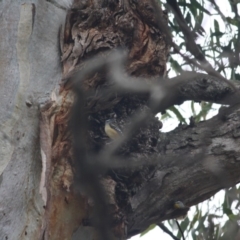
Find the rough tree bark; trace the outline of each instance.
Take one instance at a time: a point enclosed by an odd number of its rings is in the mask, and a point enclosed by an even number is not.
[[[168,39],[160,25],[167,23],[167,15],[155,1],[137,1],[131,0],[113,1],[75,1],[70,10],[65,1],[36,1],[28,3],[2,1],[2,15],[1,30],[6,32],[1,35],[1,47],[5,52],[1,57],[2,86],[0,90],[1,106],[1,176],[0,199],[1,204],[0,239],[93,239],[100,238],[99,233],[95,231],[93,226],[105,227],[95,220],[94,208],[98,200],[89,198],[88,193],[91,188],[81,176],[85,174],[82,167],[94,163],[93,179],[88,179],[90,183],[97,176],[107,196],[104,200],[108,207],[110,215],[112,233],[116,239],[124,239],[145,230],[150,224],[177,217],[185,212],[173,208],[174,201],[181,200],[189,207],[210,197],[220,189],[234,185],[240,181],[239,141],[240,131],[240,109],[237,96],[239,90],[232,85],[216,78],[205,75],[188,74],[182,78],[167,80],[162,78],[166,73],[166,63],[169,50]],[[232,107],[224,110],[216,117],[208,121],[188,126],[181,126],[167,134],[160,133],[161,124],[154,116],[156,112],[188,99],[236,104]],[[83,102],[75,107],[80,113],[79,121],[81,138],[75,145],[82,153],[74,158],[72,137],[68,127],[72,106],[76,96]],[[110,61],[117,62],[108,51],[120,47],[125,48],[126,60],[123,75],[112,76]],[[115,119],[126,135],[118,141],[110,141],[104,131],[105,119]],[[125,85],[134,81],[144,86],[133,93],[131,88],[122,90],[123,86],[118,84],[120,76],[120,82],[127,81]],[[166,92],[158,97],[154,95],[151,86]],[[111,160],[111,167],[101,166],[101,160]],[[98,60],[96,64],[88,60],[95,55]],[[114,159],[122,167],[116,168],[113,163]],[[80,89],[82,95],[78,96],[74,89]],[[116,152],[112,151],[116,145],[121,146]],[[138,77],[143,77],[148,81],[143,83]],[[74,176],[78,183],[74,186]]]

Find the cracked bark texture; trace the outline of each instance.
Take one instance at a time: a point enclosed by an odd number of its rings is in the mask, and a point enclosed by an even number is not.
[[[149,222],[156,223],[168,219],[174,218],[183,215],[172,208],[173,203],[179,199],[188,206],[194,205],[207,199],[216,193],[220,189],[227,188],[234,185],[240,181],[239,172],[240,168],[239,141],[240,126],[239,122],[240,104],[228,109],[224,109],[224,118],[219,115],[207,121],[198,123],[194,126],[188,126],[184,125],[167,134],[162,134],[159,144],[159,154],[155,157],[159,163],[156,172],[153,177],[142,189],[139,193],[132,197],[131,201],[131,205],[134,210],[130,217],[133,223],[129,230],[128,234],[131,236],[147,227],[145,223],[149,224]]]
[[[1,162],[0,195],[0,239],[95,239],[99,237],[90,224],[86,224],[86,220],[91,219],[94,202],[85,196],[84,191],[79,194],[73,187],[74,163],[72,153],[72,144],[67,124],[74,99],[72,80],[77,72],[87,69],[86,60],[98,55],[104,61],[109,58],[109,50],[124,46],[127,54],[125,72],[138,82],[137,77],[146,77],[153,85],[162,82],[166,71],[166,64],[169,47],[157,22],[154,9],[166,24],[168,16],[153,1],[136,1],[130,0],[112,1],[75,1],[70,9],[70,1],[33,1],[29,4],[18,1],[11,2],[4,0],[1,3],[3,9],[1,27],[5,34],[1,34],[1,49],[5,50],[1,57],[2,88],[0,88],[1,110],[1,146],[0,150]],[[218,116],[208,121],[191,126],[182,126],[167,134],[159,133],[161,125],[151,112],[146,120],[147,124],[139,129],[127,144],[114,156],[134,163],[139,168],[124,168],[114,171],[109,171],[100,179],[106,191],[113,219],[111,226],[116,239],[123,239],[143,231],[150,224],[177,217],[183,213],[173,209],[173,202],[179,200],[190,206],[209,198],[220,189],[234,185],[240,181],[239,168],[240,106],[236,105],[228,109],[223,109]],[[82,79],[80,86],[86,92],[94,93],[94,97],[87,95],[85,106],[88,113],[88,131],[86,135],[88,150],[95,154],[100,154],[102,149],[112,146],[103,130],[105,119],[116,118],[120,127],[125,130],[132,123],[128,117],[138,113],[138,109],[150,111],[148,102],[149,92],[132,94],[128,92],[121,94],[116,90],[106,66]],[[180,78],[168,80],[162,85],[168,93],[163,104],[158,106],[157,110],[163,110],[170,105],[179,103],[187,99],[202,100],[225,103],[237,103],[236,97],[239,92],[225,82],[219,82],[204,75],[191,82]],[[128,178],[122,179],[123,174]],[[107,94],[101,94],[106,90]]]

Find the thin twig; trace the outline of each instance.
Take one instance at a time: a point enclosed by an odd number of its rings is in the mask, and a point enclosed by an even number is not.
[[[180,225],[176,219],[176,223],[179,229],[179,231],[180,231],[183,238],[183,240],[185,240],[185,238],[182,230]]]
[[[164,224],[160,223],[158,225],[161,229],[175,240],[181,240],[179,238],[174,235],[173,234]]]

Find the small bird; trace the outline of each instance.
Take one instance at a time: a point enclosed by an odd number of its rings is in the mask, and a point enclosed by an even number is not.
[[[176,201],[174,204],[174,208],[178,210],[182,215],[181,215],[176,219],[182,220],[186,218],[187,214],[187,213],[190,208],[184,204],[184,203],[180,201]]]
[[[112,139],[115,139],[122,135],[122,132],[118,126],[116,120],[114,119],[109,119],[105,121],[105,125],[104,129],[107,136]]]
[[[187,208],[185,204],[184,203],[180,201],[176,201],[174,204],[174,208],[179,209],[186,209]]]

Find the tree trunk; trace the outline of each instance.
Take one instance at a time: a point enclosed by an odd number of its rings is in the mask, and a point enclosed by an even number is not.
[[[1,185],[0,192],[1,212],[0,239],[113,239],[112,235],[117,239],[125,239],[142,231],[150,225],[185,214],[188,209],[174,209],[175,201],[182,201],[189,207],[210,197],[222,188],[233,186],[240,181],[239,140],[240,118],[240,109],[238,105],[222,111],[218,116],[208,121],[188,126],[181,126],[170,133],[160,133],[161,123],[155,117],[156,112],[188,99],[228,103],[236,103],[239,92],[234,86],[206,75],[189,75],[183,79],[164,80],[167,58],[169,51],[169,37],[166,31],[167,15],[155,1],[135,1],[131,0],[113,1],[75,1],[70,9],[66,1],[36,1],[30,4],[21,4],[21,0],[13,3],[2,2],[2,22],[1,47],[4,53],[0,56],[2,77],[1,100]],[[123,132],[123,136],[115,140],[111,140],[103,129],[107,119],[113,120]],[[118,54],[108,51],[120,47],[124,49],[125,61]],[[159,90],[155,96],[151,86],[162,87],[166,91],[162,98]]]
[[[44,204],[41,196],[39,193],[39,186],[42,166],[41,161],[39,137],[39,122],[40,118],[39,109],[39,103],[49,98],[53,90],[58,84],[61,79],[62,72],[60,63],[59,44],[59,29],[61,24],[65,22],[66,11],[47,1],[30,1],[33,3],[23,3],[20,0],[12,1],[5,0],[0,2],[1,16],[1,36],[0,34],[1,52],[0,60],[1,78],[0,96],[1,102],[1,145],[0,149],[1,163],[1,179],[0,196],[1,208],[0,239],[37,239],[40,233],[44,218]],[[65,1],[57,1],[63,5]]]

